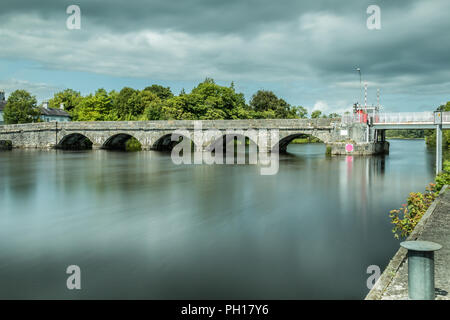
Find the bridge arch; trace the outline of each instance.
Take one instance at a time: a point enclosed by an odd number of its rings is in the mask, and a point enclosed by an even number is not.
[[[288,146],[293,140],[301,138],[305,138],[305,137],[309,138],[311,137],[316,139],[314,140],[318,140],[323,143],[324,143],[323,137],[320,137],[319,135],[308,132],[297,132],[293,133],[289,133],[280,138],[278,142],[277,142],[272,145],[272,151],[275,151],[278,147],[278,151],[281,153],[285,153],[287,152],[287,148]]]
[[[244,150],[247,149],[247,146],[255,147],[254,151],[258,151],[259,147],[257,141],[257,136],[251,136],[243,132],[235,132],[237,133],[229,132],[224,132],[221,136],[214,139],[208,143],[205,147],[205,151],[211,152],[221,147],[224,152],[231,143],[235,143],[235,149],[239,149],[239,147],[244,147]]]
[[[91,139],[85,135],[81,133],[71,133],[64,136],[63,137],[59,142],[56,147],[57,149],[68,150],[83,150],[92,149],[92,147],[93,143]]]
[[[133,149],[136,150],[141,150],[142,148],[142,143],[134,136],[130,134],[122,132],[123,133],[118,133],[111,136],[105,140],[101,147],[102,149],[113,150],[117,150],[126,151],[127,149],[127,143],[130,139],[134,139],[136,141],[133,145]]]
[[[165,133],[155,138],[153,144],[152,143],[151,148],[152,150],[161,151],[171,151],[175,145],[176,145],[182,141],[183,139],[187,139],[191,141],[192,148],[196,147],[194,142],[191,136],[191,134],[188,135],[184,134],[179,134],[179,138],[178,141],[172,141],[172,135],[176,133],[177,132],[172,132],[170,133]]]

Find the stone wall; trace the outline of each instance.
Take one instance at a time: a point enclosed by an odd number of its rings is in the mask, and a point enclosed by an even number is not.
[[[341,122],[337,119],[257,119],[255,120],[212,120],[196,121],[180,120],[158,121],[129,121],[107,122],[67,122],[61,123],[57,122],[10,125],[0,126],[0,140],[11,140],[15,148],[55,148],[66,138],[70,135],[77,134],[83,135],[93,142],[93,148],[102,148],[111,137],[119,134],[133,136],[140,142],[144,150],[153,149],[158,140],[171,134],[178,130],[184,130],[189,139],[194,140],[194,129],[211,130],[216,130],[224,134],[229,130],[241,130],[242,135],[247,135],[248,130],[267,130],[276,129],[279,133],[279,139],[290,138],[300,134],[310,134],[326,142],[333,142],[336,137],[336,129]],[[271,148],[278,144],[279,140],[271,139],[267,148]],[[196,147],[204,150],[206,146],[214,141],[207,141],[204,145]]]
[[[178,130],[185,136],[193,141],[196,146],[196,150],[207,150],[216,143],[218,137],[232,130],[257,142],[254,133],[263,130],[276,130],[277,135],[270,137],[267,144],[258,144],[260,150],[271,151],[278,147],[281,152],[285,151],[289,142],[303,134],[311,135],[321,140],[332,148],[332,154],[345,154],[362,155],[387,152],[389,148],[388,143],[366,143],[367,128],[366,124],[344,124],[338,119],[256,119],[252,120],[206,120],[200,121],[180,120],[158,121],[128,121],[106,122],[52,122],[10,125],[0,125],[0,140],[11,140],[14,148],[57,148],[64,141],[74,135],[81,135],[87,137],[92,143],[93,148],[107,148],[109,142],[113,140],[122,141],[125,135],[135,137],[141,144],[143,150],[155,149],[163,141],[170,141],[169,137]],[[215,130],[218,134],[199,143],[194,134],[194,129],[209,130]],[[350,152],[346,151],[345,147],[348,142],[354,146],[354,151]],[[114,139],[119,135],[122,135],[119,139]]]

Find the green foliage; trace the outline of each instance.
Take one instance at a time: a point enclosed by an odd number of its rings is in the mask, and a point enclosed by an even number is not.
[[[437,195],[435,184],[429,184],[424,194],[417,192],[410,193],[406,204],[403,204],[401,208],[390,211],[391,222],[394,226],[393,231],[395,238],[405,238],[411,234],[415,227],[436,197]]]
[[[4,120],[6,124],[13,124],[28,123],[38,121],[40,114],[40,112],[36,105],[37,103],[35,96],[31,96],[27,91],[23,90],[15,90],[9,97],[6,105],[4,109]]]
[[[146,117],[151,120],[162,119],[193,120],[228,119],[234,119],[251,118],[250,109],[245,105],[245,99],[243,93],[237,93],[233,87],[226,87],[215,84],[212,79],[207,79],[193,89],[191,93],[187,93],[167,99],[151,105],[146,110]]]
[[[299,144],[316,143],[323,143],[323,141],[316,137],[315,137],[308,135],[308,136],[295,139],[290,142],[293,144]]]
[[[80,92],[75,91],[71,89],[65,89],[65,90],[55,93],[53,98],[49,100],[49,107],[54,109],[58,109],[60,108],[60,104],[63,103],[64,105],[64,110],[68,111],[69,113],[81,102],[82,98]]]
[[[319,110],[315,110],[317,111],[313,111],[311,114],[311,118],[313,119],[320,118],[320,117],[322,114],[323,113]]]
[[[308,111],[307,110],[307,109],[301,106],[297,106],[299,107],[293,107],[294,110],[300,119],[301,117],[302,119],[307,118]]]
[[[441,190],[444,185],[450,185],[450,161],[448,160],[443,163],[443,173],[436,176],[436,184],[430,183],[424,194],[418,192],[414,193],[410,193],[407,203],[402,206],[402,208],[390,211],[390,215],[391,221],[394,225],[393,232],[398,240],[399,237],[406,238],[412,231]]]
[[[164,87],[160,85],[152,84],[154,85],[145,88],[144,91],[147,91],[152,93],[156,95],[159,99],[164,100],[166,100],[173,97],[174,96],[171,90],[170,91],[170,87]]]
[[[440,174],[436,176],[436,191],[440,191],[444,185],[450,185],[450,161],[448,160],[443,163],[443,172]]]
[[[339,114],[335,113],[330,113],[328,116],[328,118],[341,118],[341,116]]]
[[[327,146],[326,149],[326,154],[327,156],[331,156],[332,152],[332,147],[331,146]]]
[[[297,112],[300,110],[298,108],[292,108],[286,101],[282,99],[277,97],[272,91],[259,90],[256,94],[254,94],[250,102],[250,106],[255,113],[255,118],[298,118]],[[299,111],[303,113],[307,109],[301,108],[304,109]]]
[[[386,138],[409,139],[422,139],[426,136],[424,130],[417,130],[409,129],[407,130],[386,130]]]
[[[236,91],[233,81],[229,87],[216,84],[213,79],[207,78],[188,93],[183,89],[178,96],[174,95],[169,88],[154,84],[142,90],[137,90],[126,86],[118,92],[114,91],[108,92],[101,88],[94,93],[83,97],[79,92],[70,89],[66,89],[60,92],[55,93],[53,98],[49,102],[49,107],[58,109],[63,102],[66,111],[70,113],[73,121],[120,121],[143,120],[201,120],[224,119],[249,119],[306,118],[308,113],[307,109],[301,106],[292,106],[282,99],[277,97],[272,91],[259,90],[252,98],[248,105],[243,94]],[[39,118],[30,117],[14,121],[35,121]],[[316,110],[311,116],[318,119],[322,113]],[[336,113],[329,116],[338,116]]]
[[[126,141],[125,150],[131,152],[137,151],[141,151],[142,149],[140,142],[136,139],[136,138],[132,137]]]
[[[119,120],[118,116],[112,112],[113,104],[111,95],[107,93],[105,89],[100,89],[96,91],[95,95],[90,94],[90,95],[83,98],[80,104],[76,106],[74,110],[74,114],[75,120],[80,121],[100,121]]]

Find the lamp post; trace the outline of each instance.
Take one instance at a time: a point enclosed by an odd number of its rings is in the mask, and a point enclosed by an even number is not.
[[[358,68],[356,68],[356,70],[359,74],[360,82],[360,104],[362,101],[362,81],[361,70],[358,66]]]

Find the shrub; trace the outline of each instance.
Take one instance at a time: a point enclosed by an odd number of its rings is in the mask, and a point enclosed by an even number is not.
[[[443,167],[443,172],[440,174],[436,176],[436,191],[439,192],[442,188],[445,184],[446,185],[450,184],[450,161],[448,160],[444,162]]]
[[[405,238],[411,234],[415,227],[436,197],[438,195],[435,184],[430,183],[426,189],[425,193],[415,192],[410,193],[406,204],[403,204],[401,208],[390,211],[391,223],[395,225],[392,231],[396,239]]]

